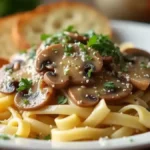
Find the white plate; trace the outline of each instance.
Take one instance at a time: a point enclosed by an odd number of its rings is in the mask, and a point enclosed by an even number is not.
[[[95,150],[96,149],[102,150],[116,149],[114,150],[121,149],[129,149],[135,147],[137,148],[142,147],[150,146],[150,133],[144,133],[146,134],[142,134],[126,138],[107,140],[104,139],[99,141],[79,142],[71,142],[65,143],[61,142],[54,142],[41,140],[29,139],[18,138],[14,138],[11,140],[6,141],[0,140],[0,148],[6,148],[18,150],[22,150],[24,149],[29,150],[33,149],[40,150],[38,149],[45,150],[50,150],[63,149],[67,150],[78,149],[78,150],[85,149]],[[144,49],[150,52],[150,25],[138,23],[129,22],[121,21],[112,21],[112,25],[115,37],[115,39],[119,39],[120,42],[132,42],[136,47]]]

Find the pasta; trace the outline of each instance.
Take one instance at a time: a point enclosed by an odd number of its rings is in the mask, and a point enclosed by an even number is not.
[[[12,135],[26,138],[49,139],[56,141],[73,141],[96,140],[104,137],[113,138],[120,138],[146,132],[150,129],[150,114],[149,110],[150,106],[150,92],[149,88],[150,80],[150,56],[147,52],[137,49],[131,44],[121,44],[121,53],[118,47],[106,36],[97,34],[92,32],[81,35],[76,31],[67,29],[62,32],[54,35],[44,35],[41,37],[46,37],[43,42],[38,48],[34,47],[23,53],[15,55],[10,59],[10,63],[3,66],[0,71],[0,133]]]

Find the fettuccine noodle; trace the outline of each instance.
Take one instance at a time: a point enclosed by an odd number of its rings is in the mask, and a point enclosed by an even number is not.
[[[118,138],[133,135],[138,129],[141,133],[146,131],[150,126],[150,113],[146,109],[141,106],[135,105],[129,105],[124,107],[119,111],[115,112],[111,112],[111,111],[107,105],[104,100],[101,100],[94,109],[90,108],[78,108],[77,106],[67,105],[56,105],[48,106],[43,109],[36,111],[26,111],[20,114],[21,113],[17,111],[12,107],[10,107],[4,111],[1,115],[1,120],[9,120],[6,126],[3,122],[0,126],[0,133],[10,134],[13,135],[17,135],[21,137],[30,137],[34,132],[34,135],[39,135],[42,137],[51,134],[52,140],[61,141],[83,140],[87,140],[91,139],[95,140],[101,137],[105,137]],[[126,114],[122,114],[132,109],[136,110],[139,116],[133,116]],[[57,117],[53,117],[54,114],[61,115]],[[105,127],[99,127],[102,125],[108,125]],[[10,117],[10,119],[7,118]]]

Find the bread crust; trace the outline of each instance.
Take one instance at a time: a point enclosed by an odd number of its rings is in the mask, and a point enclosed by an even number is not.
[[[21,33],[23,22],[25,22],[31,17],[33,12],[27,12],[27,13],[19,17],[15,24],[14,25],[11,32],[12,39],[17,48],[21,49],[25,49],[30,47],[30,46],[26,40],[25,39],[22,33]]]
[[[12,26],[13,26],[20,15],[22,15],[20,12],[19,14],[15,14],[10,16],[0,18],[0,34],[1,36],[0,41],[1,49],[0,51],[1,57],[6,58],[8,59],[12,54],[17,52],[17,48],[16,48],[14,43],[13,42],[11,35]]]
[[[62,1],[64,2],[59,2],[47,5],[42,5],[20,17],[17,21],[15,25],[12,29],[12,34],[13,40],[15,44],[18,48],[29,48],[30,46],[29,42],[28,42],[23,33],[23,28],[33,19],[41,15],[42,15],[53,12],[53,11],[58,10],[65,7],[66,8],[73,8],[71,9],[78,8],[83,8],[83,7],[87,9],[91,13],[96,14],[94,13],[98,14],[100,20],[101,19],[105,25],[105,29],[104,29],[106,33],[110,36],[112,35],[112,33],[109,21],[103,14],[97,11],[90,6],[86,5],[82,3],[76,2],[68,2]]]
[[[16,14],[10,15],[5,17],[1,17],[0,19],[0,23],[8,22],[6,21],[10,20],[13,20],[18,18],[21,14],[22,13],[18,13]],[[1,25],[2,24],[0,24],[0,25]]]

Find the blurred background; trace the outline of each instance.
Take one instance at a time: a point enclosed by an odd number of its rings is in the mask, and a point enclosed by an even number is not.
[[[146,22],[150,23],[150,0],[69,0],[72,1],[78,1],[89,4],[101,11],[110,18],[113,19],[120,19],[137,21]],[[25,11],[27,10],[31,10],[39,5],[47,3],[51,3],[59,1],[57,0],[0,0],[0,15],[1,17],[5,16],[19,12]]]

